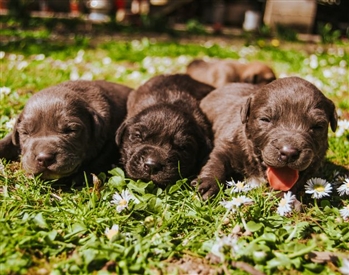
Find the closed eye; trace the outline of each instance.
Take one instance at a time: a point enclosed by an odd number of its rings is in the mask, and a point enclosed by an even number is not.
[[[82,128],[81,127],[80,125],[76,124],[70,124],[72,125],[68,125],[62,129],[62,132],[65,134],[71,134],[80,132]]]
[[[314,131],[320,131],[324,130],[327,126],[327,123],[326,125],[323,123],[319,124],[316,124],[311,127],[311,130]]]
[[[129,137],[132,142],[141,141],[142,141],[142,135],[140,131],[135,131],[129,134],[131,135]]]
[[[261,116],[260,121],[268,123],[272,122],[271,121],[271,119],[267,117],[262,117]]]

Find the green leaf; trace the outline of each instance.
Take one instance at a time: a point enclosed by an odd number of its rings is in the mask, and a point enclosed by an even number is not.
[[[255,232],[259,230],[263,227],[263,224],[261,223],[257,223],[253,221],[249,221],[248,223],[247,221],[247,229],[252,232]]]
[[[48,226],[46,222],[42,212],[38,213],[34,218],[35,219],[33,219],[36,224],[37,225],[42,228],[48,228]]]

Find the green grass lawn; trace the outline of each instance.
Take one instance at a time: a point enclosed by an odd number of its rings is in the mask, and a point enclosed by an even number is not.
[[[0,170],[0,274],[244,274],[349,274],[349,73],[349,44],[323,45],[299,43],[286,43],[275,40],[256,40],[249,47],[237,39],[197,38],[193,43],[190,39],[122,38],[115,37],[97,40],[77,36],[54,39],[46,32],[9,33],[4,31],[0,35],[7,38],[0,53],[1,74],[0,87],[0,139],[9,132],[17,115],[32,94],[48,86],[71,79],[104,79],[135,87],[156,74],[183,72],[187,63],[195,57],[215,57],[248,60],[261,60],[272,66],[279,77],[297,75],[310,81],[336,103],[339,116],[339,127],[336,133],[329,132],[329,149],[325,165],[318,174],[332,189],[328,196],[318,199],[303,193],[304,212],[284,210],[289,198],[280,199],[265,186],[246,191],[246,182],[240,191],[235,184],[220,192],[215,199],[204,203],[184,178],[163,191],[150,183],[128,180],[121,169],[116,168],[107,175],[99,175],[91,186],[80,188],[58,187],[27,175],[21,169],[19,163],[1,161]],[[336,189],[340,187],[347,194],[340,195]]]

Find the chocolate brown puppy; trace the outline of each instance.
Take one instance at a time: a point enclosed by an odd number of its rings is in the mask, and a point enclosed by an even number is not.
[[[223,183],[227,180],[241,180],[248,178],[268,180],[271,187],[277,190],[297,192],[304,184],[319,168],[328,148],[328,124],[334,132],[337,126],[337,117],[333,102],[327,98],[314,85],[298,77],[289,77],[276,80],[271,83],[261,87],[248,84],[229,84],[210,93],[207,97],[203,99],[200,106],[212,124],[214,133],[214,147],[206,164],[193,184],[199,183],[199,191],[205,199],[217,193],[219,189],[216,181]]]
[[[16,121],[13,132],[0,141],[0,157],[8,159],[17,159],[21,156],[22,167],[28,172],[37,176],[41,174],[41,178],[49,180],[54,179],[75,179],[75,175],[83,180],[79,172],[96,173],[110,169],[112,163],[116,163],[117,148],[115,142],[115,132],[126,116],[126,102],[131,88],[118,84],[102,81],[69,81],[45,89],[33,95],[28,101]]]
[[[219,60],[218,59],[207,62],[203,60],[195,60],[190,63],[187,67],[187,73],[193,78],[206,84],[214,86],[216,88],[222,87],[226,84],[236,82],[256,84],[264,85],[276,79],[275,75],[272,69],[265,64],[261,62],[256,61],[245,64],[238,61],[232,60]]]
[[[131,92],[128,102],[128,113],[127,118],[117,132],[116,141],[120,148],[121,154],[121,163],[128,177],[145,181],[152,181],[163,188],[181,178],[185,178],[197,175],[212,146],[211,140],[212,136],[209,124],[199,107],[199,99],[214,89],[212,87],[194,80],[187,75],[177,75],[162,75],[154,77],[137,89]]]

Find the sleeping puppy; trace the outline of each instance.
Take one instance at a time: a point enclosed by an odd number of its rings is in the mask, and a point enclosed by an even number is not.
[[[126,102],[131,88],[118,84],[102,81],[69,81],[45,89],[33,95],[28,101],[16,121],[13,132],[0,141],[0,157],[11,160],[17,159],[21,156],[22,166],[27,173],[41,176],[44,180],[59,179],[75,180],[75,176],[83,181],[83,173],[78,172],[97,173],[110,169],[112,163],[116,163],[117,148],[115,144],[115,132],[126,116]]]
[[[205,200],[220,191],[216,181],[223,183],[227,180],[244,180],[244,178],[268,180],[271,187],[276,190],[286,191],[290,190],[294,193],[304,185],[307,179],[311,178],[320,166],[328,147],[328,124],[334,132],[337,126],[337,117],[334,104],[321,93],[314,85],[298,77],[290,77],[280,79],[261,87],[248,84],[229,84],[222,88],[214,91],[203,99],[200,106],[213,126],[214,138],[214,147],[206,164],[202,169],[197,179],[192,182],[193,186],[199,183],[199,191]]]
[[[212,146],[211,140],[212,136],[210,128],[206,118],[200,109],[198,100],[213,90],[213,87],[194,80],[187,75],[179,74],[175,75],[160,75],[151,79],[130,94],[127,105],[128,113],[127,118],[117,131],[116,142],[120,148],[121,156],[121,163],[128,177],[145,181],[152,181],[160,187],[165,187],[179,179],[197,175]]]
[[[193,78],[206,84],[214,86],[216,88],[222,87],[226,84],[236,82],[256,84],[264,85],[276,79],[275,75],[272,69],[265,64],[261,62],[256,61],[245,64],[239,62],[235,60],[222,60],[217,59],[207,62],[203,60],[195,60],[190,63],[187,67],[187,73]]]

